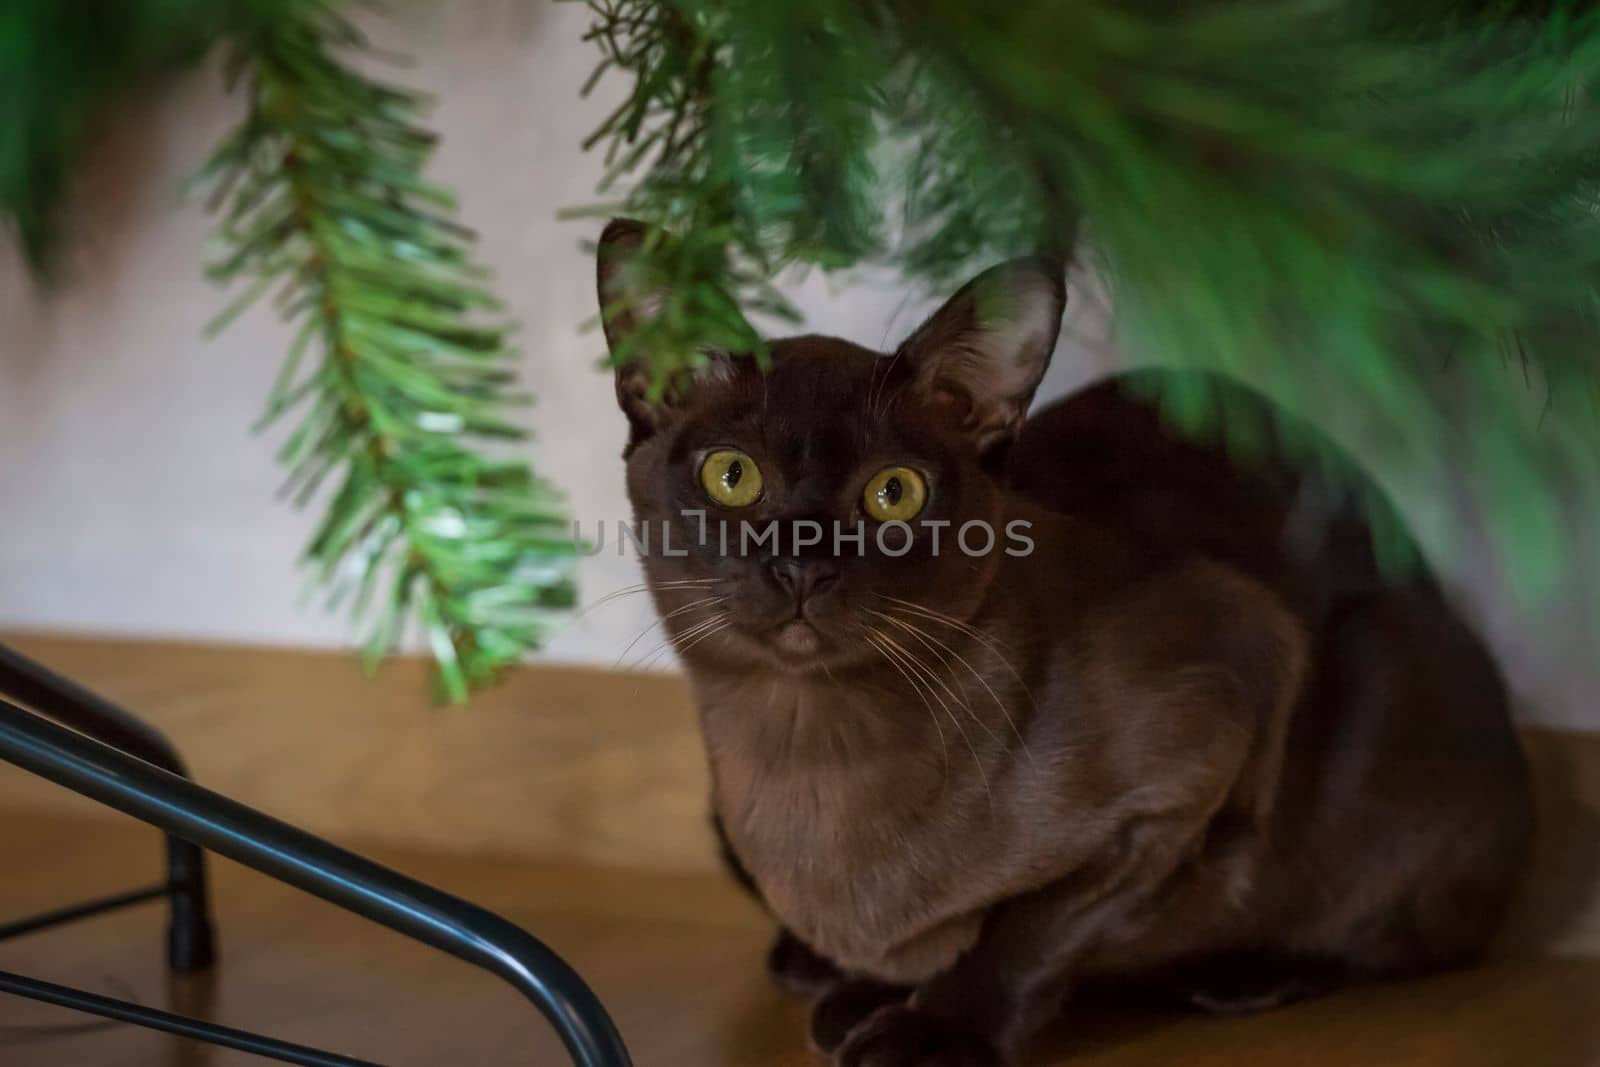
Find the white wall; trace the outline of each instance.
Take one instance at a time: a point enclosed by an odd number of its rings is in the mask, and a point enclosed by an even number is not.
[[[68,278],[55,292],[37,293],[10,248],[0,248],[0,496],[9,512],[0,523],[0,625],[294,644],[334,644],[350,637],[344,621],[303,600],[295,559],[314,518],[274,499],[282,475],[271,459],[284,428],[255,437],[250,432],[288,339],[269,313],[252,313],[211,343],[199,331],[224,300],[200,275],[210,224],[199,204],[179,202],[175,192],[237,115],[238,101],[222,98],[215,73],[206,70],[129,102],[87,167],[69,215]],[[586,102],[575,95],[596,57],[579,39],[588,19],[583,6],[510,0],[454,0],[373,27],[380,44],[419,59],[399,77],[439,93],[435,125],[446,134],[433,173],[456,190],[523,333],[526,376],[541,396],[532,456],[538,468],[570,490],[573,511],[589,521],[626,515],[618,456],[624,435],[607,376],[595,370],[603,342],[578,328],[595,310],[590,261],[580,246],[599,224],[557,222],[558,209],[592,201],[601,163],[578,148],[622,86],[612,79]],[[1590,708],[1600,690],[1584,651],[1593,646],[1573,608],[1531,620],[1511,609],[1498,580],[1485,580],[1483,568],[1461,568],[1477,611],[1486,616],[1531,711],[1540,718],[1593,723]],[[879,348],[913,327],[929,305],[882,278],[809,279],[791,288],[811,327]],[[652,619],[643,596],[614,601],[581,619],[551,645],[547,656],[607,665]],[[1078,298],[1045,393],[1054,396],[1114,363],[1100,343],[1103,310]],[[608,552],[582,565],[584,602],[639,580],[634,564]],[[1425,495],[1406,494],[1423,526],[1439,520]],[[656,642],[646,637],[629,658],[637,662]]]

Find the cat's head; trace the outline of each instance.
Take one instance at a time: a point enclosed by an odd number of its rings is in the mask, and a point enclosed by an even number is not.
[[[882,354],[833,337],[805,336],[771,341],[768,372],[741,353],[707,352],[704,368],[676,391],[652,400],[649,370],[636,359],[616,369],[616,397],[631,426],[626,458],[628,494],[648,546],[642,553],[652,589],[678,649],[692,662],[762,665],[799,672],[877,660],[872,631],[911,641],[877,615],[898,603],[963,618],[982,595],[1003,552],[1019,553],[1027,536],[1006,528],[998,474],[1055,346],[1065,299],[1061,265],[1039,258],[995,266],[964,287],[892,353]],[[599,286],[607,341],[615,352],[661,294],[627,291],[637,273],[626,269],[644,234],[638,224],[618,220],[606,228],[599,250]]]

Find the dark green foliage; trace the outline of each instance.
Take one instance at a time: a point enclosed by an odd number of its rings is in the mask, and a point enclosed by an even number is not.
[[[903,233],[887,255],[940,285],[996,256],[1068,246],[1079,230],[1114,290],[1120,335],[1131,349],[1173,363],[1216,367],[1260,387],[1289,408],[1319,417],[1414,477],[1467,468],[1483,488],[1491,531],[1526,591],[1548,590],[1574,558],[1564,539],[1564,493],[1600,487],[1600,409],[1595,405],[1600,277],[1599,23],[1570,5],[1475,3],[1422,5],[1304,0],[1184,3],[927,0],[811,0],[800,6],[733,0],[595,0],[596,33],[609,65],[629,71],[635,88],[622,117],[600,131],[634,186],[617,206],[660,230],[659,263],[708,306],[733,306],[753,285],[705,247],[725,241],[759,265],[755,281],[785,263],[851,264],[874,250],[872,204],[904,203]],[[667,377],[708,333],[686,306],[644,347]],[[1199,427],[1220,419],[1213,397],[1167,396],[1173,412]]]
[[[768,283],[781,265],[795,260],[844,267],[880,247],[872,161],[880,89],[875,83],[826,76],[834,68],[856,73],[883,60],[851,10],[840,7],[836,19],[790,4],[749,4],[735,13],[721,4],[603,0],[591,5],[601,16],[590,36],[605,54],[602,70],[616,68],[634,77],[634,90],[591,139],[606,143],[612,170],[606,189],[640,171],[644,180],[619,199],[593,209],[594,215],[634,214],[656,224],[640,266],[664,283],[667,302],[612,358],[622,361],[647,352],[663,383],[695,363],[703,346],[761,355],[762,343],[743,313],[789,317],[789,307]],[[752,59],[745,63],[728,63],[730,55]]]
[[[1600,5],[1556,0],[901,0],[588,0],[604,67],[631,80],[631,92],[594,135],[612,163],[595,215],[628,214],[648,223],[647,254],[635,263],[671,293],[617,358],[646,355],[666,389],[711,346],[764,358],[755,320],[791,313],[770,282],[789,263],[835,268],[880,258],[939,288],[996,257],[1045,250],[1091,257],[1113,287],[1120,337],[1133,352],[1238,376],[1416,480],[1469,472],[1494,542],[1524,590],[1548,590],[1581,559],[1565,532],[1570,514],[1600,507],[1600,100]],[[494,459],[493,442],[517,437],[507,336],[445,195],[422,176],[432,144],[416,95],[360,77],[338,57],[361,44],[328,0],[11,0],[0,8],[0,207],[38,263],[49,248],[49,210],[109,106],[134,83],[225,39],[250,100],[249,116],[212,162],[226,246],[215,275],[245,284],[235,311],[268,294],[298,331],[267,415],[302,419],[283,453],[301,501],[332,476],[340,484],[308,554],[336,599],[373,614],[369,654],[387,652],[412,612],[426,621],[448,693],[458,698],[538,642],[550,613],[569,601],[572,551],[557,495],[520,463]],[[1178,426],[1225,432],[1241,457],[1264,435],[1204,391],[1162,397]],[[1380,500],[1371,509],[1387,549],[1404,549]]]
[[[507,326],[470,255],[469,234],[452,220],[453,199],[422,174],[436,140],[417,120],[426,103],[419,95],[360,75],[337,54],[363,47],[359,34],[319,0],[305,0],[298,11],[235,41],[229,67],[249,95],[249,116],[216,152],[204,175],[214,183],[224,249],[211,274],[246,287],[216,325],[267,295],[297,335],[268,405],[266,422],[295,412],[301,420],[281,453],[295,498],[304,503],[330,476],[340,481],[306,555],[335,601],[372,620],[366,651],[370,663],[392,650],[410,614],[420,615],[438,663],[442,691],[457,701],[538,644],[553,616],[572,603],[571,569],[576,552],[560,496],[520,461],[494,458],[486,443],[522,438],[507,409],[518,402]]]
[[[293,7],[296,0],[120,0],[92,3],[81,0],[7,0],[0,4],[0,220],[10,221],[35,267],[44,268],[50,251],[51,223],[75,163],[120,97],[155,73],[197,58],[223,33],[247,30],[266,16],[279,16]]]

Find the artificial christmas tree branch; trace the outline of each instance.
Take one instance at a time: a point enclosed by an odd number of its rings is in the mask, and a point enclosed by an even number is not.
[[[77,160],[100,130],[111,105],[125,97],[130,88],[205,54],[223,34],[242,33],[289,12],[297,0],[128,0],[90,6],[54,0],[9,0],[0,6],[0,174],[0,222],[9,223],[35,272],[47,273],[55,243],[55,208],[65,195]]]
[[[836,268],[881,259],[938,286],[988,260],[1042,250],[1092,253],[1114,293],[1120,339],[1142,358],[1221,369],[1332,428],[1414,484],[1461,470],[1476,488],[1493,545],[1524,591],[1557,589],[1582,549],[1567,542],[1570,517],[1600,509],[1600,26],[1591,4],[1558,0],[1098,0],[974,3],[969,0],[588,0],[604,69],[632,80],[623,101],[594,134],[612,164],[594,215],[628,214],[647,224],[644,252],[629,265],[659,282],[621,290],[669,294],[615,358],[647,357],[663,390],[715,348],[763,357],[755,316],[790,312],[770,283],[790,263]],[[522,464],[492,459],[485,443],[516,435],[507,337],[444,196],[421,173],[432,144],[415,94],[378,85],[335,58],[360,45],[330,0],[130,0],[92,27],[49,0],[18,0],[0,10],[0,80],[21,79],[11,126],[0,126],[0,210],[42,259],[50,204],[94,111],[163,60],[228,41],[251,99],[250,115],[215,158],[228,249],[214,273],[245,286],[241,307],[269,293],[298,330],[267,414],[302,419],[284,451],[298,500],[340,479],[309,555],[334,596],[372,610],[369,656],[388,650],[411,612],[427,621],[446,690],[456,698],[537,643],[553,610],[569,600],[572,552],[556,494]],[[1206,391],[1162,397],[1174,420],[1193,433],[1224,433],[1242,457],[1261,435]]]
[[[916,274],[940,282],[997,258],[1065,245],[1080,218],[1115,297],[1120,336],[1141,357],[1218,369],[1261,388],[1293,411],[1335,416],[1336,428],[1417,481],[1463,468],[1482,488],[1491,536],[1525,591],[1549,592],[1572,563],[1567,494],[1600,488],[1600,213],[1600,22],[1586,4],[1436,4],[1414,11],[1358,0],[1278,0],[1177,4],[1114,0],[993,5],[960,0],[815,0],[804,5],[761,5],[732,0],[594,0],[595,32],[606,66],[628,71],[634,87],[622,112],[603,128],[628,192],[616,205],[656,233],[637,269],[671,277],[703,306],[736,306],[752,286],[717,256],[684,251],[722,240],[762,266],[758,281],[786,263],[855,263],[873,244],[861,207],[904,202],[904,239],[887,254]],[[685,306],[640,346],[668,379],[694,350],[705,321]],[[1237,452],[1251,445],[1204,388],[1163,399],[1190,431],[1230,433]],[[810,63],[810,82],[789,75]]]
[[[515,350],[469,248],[470,235],[451,218],[453,199],[423,176],[436,139],[417,122],[424,98],[359,74],[334,51],[362,48],[361,36],[325,4],[306,1],[297,12],[239,40],[232,66],[250,98],[248,116],[216,153],[205,174],[216,186],[224,251],[211,270],[213,278],[247,286],[217,326],[267,295],[297,335],[268,404],[267,423],[295,412],[301,419],[279,456],[302,503],[329,477],[340,480],[306,554],[335,601],[352,600],[354,615],[372,619],[365,653],[372,662],[393,649],[412,610],[423,620],[445,694],[458,701],[537,645],[558,610],[571,604],[574,546],[559,494],[520,461],[491,458],[483,444],[523,437],[512,417]]]

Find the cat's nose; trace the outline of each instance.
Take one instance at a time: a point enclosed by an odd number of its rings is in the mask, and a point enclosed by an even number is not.
[[[838,580],[838,567],[834,562],[827,560],[803,560],[787,557],[777,557],[767,561],[768,572],[779,587],[787,592],[799,603],[833,585]]]

